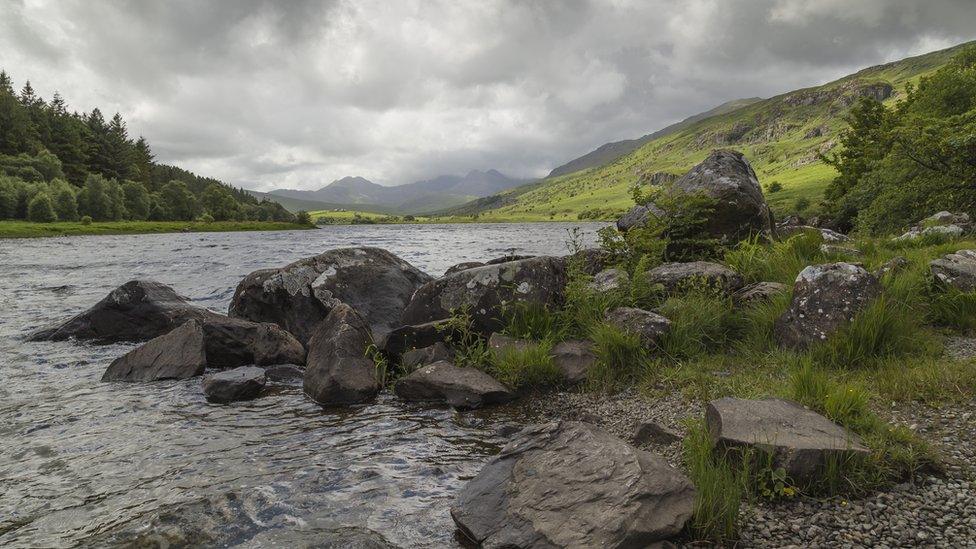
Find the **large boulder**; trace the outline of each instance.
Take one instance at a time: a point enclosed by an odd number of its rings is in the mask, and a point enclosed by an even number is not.
[[[672,194],[702,194],[715,200],[714,210],[709,216],[704,228],[705,232],[725,243],[735,243],[755,233],[772,233],[772,217],[753,169],[742,153],[731,150],[715,150],[703,161],[680,178],[662,186]],[[621,230],[645,225],[649,215],[658,215],[654,206],[637,206],[619,220],[617,226]]]
[[[458,367],[448,361],[441,361],[423,367],[400,379],[394,385],[394,393],[405,401],[427,401],[446,402],[457,409],[472,409],[487,405],[503,403],[515,398],[515,394],[502,384],[484,372],[472,367]]]
[[[191,319],[175,329],[151,340],[113,361],[101,377],[102,381],[115,381],[144,382],[171,379],[186,379],[203,374],[207,364],[207,360],[203,329],[199,322]]]
[[[742,278],[739,274],[725,266],[717,263],[703,261],[666,263],[653,268],[647,271],[646,278],[650,284],[661,284],[668,292],[687,288],[695,284],[702,284],[729,292],[734,292],[742,287],[744,283]]]
[[[197,320],[205,333],[208,367],[227,368],[250,364],[265,365],[284,363],[303,364],[305,352],[303,347],[293,336],[274,324],[253,322],[225,316],[194,305],[164,284],[147,280],[132,280],[117,288],[91,308],[58,326],[37,332],[31,336],[32,340],[61,340],[72,338],[103,343],[130,341],[145,341],[165,334],[191,320]]]
[[[324,406],[346,405],[365,402],[372,399],[380,390],[373,361],[365,356],[366,349],[372,341],[370,331],[365,319],[349,305],[342,303],[334,307],[326,318],[316,326],[309,343],[309,350],[303,382],[304,391],[314,401]]]
[[[503,325],[502,312],[503,307],[520,302],[529,302],[552,306],[558,305],[562,300],[566,277],[564,262],[560,258],[541,256],[468,269],[431,281],[418,289],[403,312],[402,325],[415,325],[448,318],[454,310],[466,309],[471,315],[477,330],[488,333]]]
[[[724,454],[731,450],[755,450],[770,454],[773,459],[772,468],[783,468],[793,482],[801,484],[816,480],[831,460],[843,461],[853,456],[867,456],[870,452],[862,443],[858,436],[818,414],[794,402],[780,399],[750,400],[727,397],[712,401],[706,406],[706,422],[717,452]]]
[[[318,255],[300,260],[278,269],[263,269],[249,274],[237,287],[229,309],[230,316],[256,321],[275,323],[289,331],[304,343],[310,339],[317,325],[340,303],[345,303],[356,309],[367,321],[374,332],[382,333],[396,326],[401,313],[415,291],[432,278],[386,250],[369,247],[334,249]]]
[[[553,364],[560,372],[565,382],[569,384],[581,383],[586,380],[589,370],[596,364],[597,358],[593,350],[593,343],[585,340],[567,340],[558,343],[553,346],[551,353]]]
[[[451,510],[452,518],[464,536],[481,547],[530,548],[576,547],[623,548],[648,547],[679,534],[694,510],[695,489],[687,477],[654,454],[640,450],[590,424],[574,422],[559,422],[528,427],[518,434],[461,491]]]
[[[964,249],[946,255],[930,262],[930,269],[934,277],[942,283],[954,288],[963,292],[976,292],[976,250],[970,249]]]
[[[826,339],[834,332],[851,322],[856,314],[868,306],[880,294],[880,284],[873,275],[858,265],[846,263],[832,263],[821,265],[811,265],[802,270],[797,277],[794,285],[792,301],[789,308],[776,320],[774,327],[774,335],[781,346],[796,349],[801,349]]]
[[[219,372],[205,376],[202,382],[202,387],[207,400],[216,403],[225,403],[252,399],[258,396],[267,382],[265,369],[254,366],[245,366]]]
[[[639,336],[642,344],[649,349],[657,349],[662,339],[671,330],[671,322],[665,317],[655,313],[641,309],[629,307],[618,307],[609,311],[605,315],[605,322],[623,331],[635,334]]]

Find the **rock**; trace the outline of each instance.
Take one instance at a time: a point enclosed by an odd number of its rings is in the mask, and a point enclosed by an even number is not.
[[[820,228],[808,225],[793,225],[788,224],[784,225],[776,225],[777,237],[781,240],[803,233],[819,233],[824,243],[830,244],[847,242],[851,241],[850,237],[836,231],[826,228]]]
[[[423,348],[410,350],[404,353],[400,361],[402,368],[405,372],[411,372],[419,367],[441,361],[452,361],[454,358],[454,353],[442,342],[437,342],[434,344]]]
[[[649,216],[660,217],[664,215],[664,211],[653,204],[643,205],[637,204],[617,220],[616,224],[618,231],[625,232],[636,227],[644,227],[647,223]]]
[[[903,257],[899,256],[891,259],[883,264],[873,273],[876,278],[880,280],[885,276],[898,273],[910,265],[910,261]]]
[[[745,286],[733,294],[733,299],[736,304],[741,307],[746,307],[769,301],[777,295],[781,294],[787,291],[788,287],[784,284],[776,282],[758,282]]]
[[[530,259],[538,256],[528,255],[523,255],[511,253],[495,258],[491,259],[485,262],[485,265],[495,265],[503,263],[507,263],[513,261],[518,261],[526,259]]]
[[[592,277],[593,279],[588,286],[595,291],[601,293],[605,293],[626,288],[629,283],[629,277],[625,270],[615,268],[612,268],[601,271]]]
[[[303,382],[304,391],[315,402],[324,406],[346,405],[365,402],[372,399],[380,390],[373,361],[365,357],[365,350],[371,342],[370,331],[365,319],[349,305],[342,303],[334,307],[324,321],[317,325],[309,342],[309,350]]]
[[[265,369],[252,366],[245,366],[205,376],[202,383],[203,390],[207,400],[211,402],[222,403],[252,399],[258,396],[266,383]]]
[[[833,244],[824,243],[820,245],[820,251],[827,255],[860,257],[864,255],[860,250],[847,246],[842,246]]]
[[[783,467],[792,481],[801,485],[816,480],[827,464],[829,459],[846,459],[852,456],[866,457],[871,453],[862,443],[858,436],[833,423],[826,418],[794,402],[780,399],[750,400],[727,397],[712,401],[706,406],[706,422],[717,452],[721,455],[732,449],[754,449],[773,454],[773,468]]]
[[[782,347],[801,349],[826,339],[830,335],[853,320],[854,316],[868,306],[880,294],[880,285],[875,277],[859,266],[847,263],[833,263],[822,265],[812,265],[805,268],[799,273],[794,284],[792,301],[789,308],[774,323],[774,336]]]
[[[679,471],[654,454],[638,449],[592,425],[576,422],[560,422],[528,427],[516,436],[461,491],[451,510],[451,515],[462,534],[480,547],[533,548],[576,547],[625,548],[646,547],[679,534],[694,510],[695,491],[690,481]]]
[[[681,440],[681,436],[669,429],[653,421],[643,421],[637,423],[634,428],[634,433],[632,439],[633,443],[637,445],[643,445],[652,443],[657,444],[670,444]]]
[[[471,262],[464,262],[456,264],[448,268],[442,276],[448,276],[452,274],[473,268],[480,267],[486,264],[482,262],[473,261]]]
[[[494,353],[518,352],[522,352],[537,342],[528,340],[515,338],[499,333],[492,333],[488,341],[488,349]]]
[[[939,237],[946,240],[951,240],[960,238],[966,232],[963,227],[956,225],[937,225],[928,227],[915,227],[900,236],[894,238],[893,241],[899,241],[912,240],[924,237]]]
[[[402,355],[410,350],[428,347],[439,342],[447,343],[452,332],[447,322],[440,320],[420,324],[400,326],[376,338],[376,346],[394,363],[401,361]]]
[[[741,153],[731,150],[715,150],[706,159],[680,178],[664,185],[664,189],[683,194],[703,194],[715,200],[714,210],[709,216],[704,231],[724,243],[735,243],[753,234],[773,232],[772,217],[757,178],[750,164]],[[637,206],[616,222],[619,230],[625,231],[633,227],[645,225],[649,214],[659,215],[650,208]]]
[[[304,363],[305,350],[294,337],[277,326],[228,317],[191,304],[169,287],[157,282],[145,280],[132,280],[120,286],[91,308],[61,325],[33,335],[32,340],[62,340],[71,337],[103,343],[126,341],[143,341],[163,335],[190,320],[197,320],[204,330],[209,368],[227,368],[250,364],[264,365],[280,363]]]
[[[452,311],[466,308],[471,315],[476,330],[487,333],[501,327],[502,307],[518,302],[555,306],[561,303],[566,279],[564,263],[560,258],[541,256],[469,269],[429,282],[418,289],[403,312],[402,325],[413,325],[448,318]]]
[[[946,255],[930,262],[930,269],[934,277],[940,282],[963,292],[971,292],[976,291],[976,249],[964,249]]]
[[[268,381],[279,383],[288,383],[302,380],[304,375],[304,368],[300,366],[292,364],[279,364],[269,366],[264,368],[265,376]]]
[[[404,307],[418,288],[432,278],[386,250],[369,247],[334,249],[318,255],[300,260],[278,269],[264,269],[251,273],[238,285],[229,309],[230,316],[256,321],[275,323],[292,333],[303,343],[308,342],[318,324],[340,303],[348,304],[367,320],[372,330],[380,334],[395,327]]]
[[[699,283],[729,292],[734,292],[742,287],[744,283],[742,277],[734,271],[720,264],[702,261],[680,263],[666,263],[651,269],[646,273],[647,279],[650,284],[662,284],[667,291],[681,290],[693,284]]]
[[[617,260],[617,257],[612,253],[601,248],[584,248],[574,253],[563,257],[564,262],[568,271],[569,267],[574,263],[579,265],[584,273],[591,276],[594,276],[601,271],[605,270]]]
[[[206,349],[204,342],[204,333],[199,321],[189,320],[179,327],[165,334],[151,340],[113,361],[103,375],[101,381],[120,381],[141,382],[171,379],[187,379],[202,374],[207,364]]]
[[[588,371],[596,362],[597,358],[593,351],[593,345],[591,341],[577,340],[565,340],[554,345],[551,351],[553,363],[560,371],[564,380],[569,384],[577,384],[586,380]]]
[[[503,403],[514,399],[515,395],[506,387],[489,375],[473,367],[458,367],[447,361],[441,361],[423,367],[397,381],[394,386],[394,393],[405,401],[431,401],[446,402],[457,409],[472,409],[487,405]]]
[[[922,220],[919,224],[924,227],[929,227],[951,225],[965,225],[970,223],[970,216],[965,213],[953,213],[946,211],[942,211]]]
[[[663,336],[670,331],[671,323],[668,319],[658,314],[645,310],[629,307],[619,307],[607,312],[605,316],[606,322],[624,331],[639,335],[643,345],[650,349],[657,349]]]

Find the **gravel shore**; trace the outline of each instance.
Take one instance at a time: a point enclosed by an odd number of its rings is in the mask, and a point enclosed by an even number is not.
[[[790,501],[743,506],[741,538],[736,547],[976,547],[976,443],[976,401],[936,409],[918,404],[900,405],[886,411],[890,421],[906,425],[935,446],[946,461],[945,475],[923,477],[853,501],[839,497],[825,499],[799,498]],[[648,398],[632,390],[613,395],[573,392],[553,393],[537,400],[530,410],[541,419],[561,419],[583,420],[598,424],[625,440],[631,440],[636,422],[652,421],[683,435],[685,418],[702,416],[702,403],[687,402],[678,395]],[[663,456],[673,465],[681,467],[681,442],[665,444],[649,443],[640,446]]]

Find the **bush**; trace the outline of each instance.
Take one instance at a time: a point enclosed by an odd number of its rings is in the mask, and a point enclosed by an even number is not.
[[[214,222],[215,221],[213,216],[208,213],[205,213],[199,217],[198,220],[203,223],[209,224]]]
[[[811,203],[807,197],[799,197],[794,204],[794,212],[801,213],[809,208]]]
[[[28,207],[28,220],[33,222],[44,223],[55,222],[57,218],[51,198],[47,192],[39,192],[31,200]]]
[[[302,210],[297,212],[296,217],[296,223],[303,225],[310,226],[314,225],[314,221],[308,211]]]
[[[86,215],[82,217],[81,217],[80,221],[82,225],[91,225],[93,220],[91,216]]]
[[[494,352],[492,359],[493,373],[498,380],[512,388],[517,389],[531,387],[544,387],[558,384],[561,379],[560,370],[554,365],[551,353],[552,343],[544,341],[530,344],[521,350],[515,349],[509,349]]]

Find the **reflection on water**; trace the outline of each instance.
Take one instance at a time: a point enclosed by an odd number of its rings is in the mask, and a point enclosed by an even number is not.
[[[214,406],[203,399],[198,379],[141,384],[100,383],[100,375],[111,360],[132,347],[128,345],[93,346],[74,342],[25,343],[23,334],[89,307],[113,288],[133,278],[151,278],[170,285],[202,306],[225,312],[238,280],[255,269],[279,265],[340,246],[383,246],[434,276],[457,262],[487,259],[506,254],[566,254],[567,228],[581,225],[590,240],[600,224],[468,225],[340,226],[314,231],[87,237],[0,241],[0,487],[0,547],[27,547],[211,545],[231,546],[420,547],[457,545],[448,511],[454,492],[505,442],[497,433],[498,426],[521,421],[517,407],[461,414],[446,408],[406,405],[385,394],[372,404],[345,410],[324,410],[302,396],[300,379],[274,385],[261,400]]]

